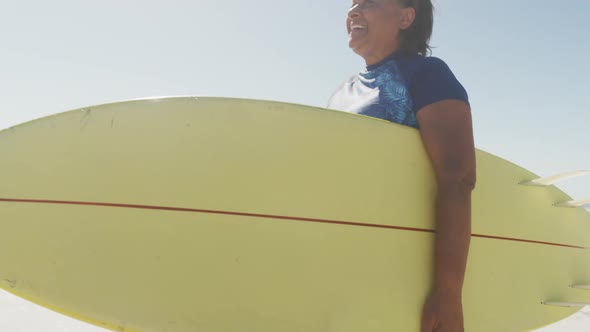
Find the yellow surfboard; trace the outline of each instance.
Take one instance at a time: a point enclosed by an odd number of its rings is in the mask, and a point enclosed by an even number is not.
[[[432,280],[434,180],[417,130],[368,117],[286,103],[234,99],[185,97],[131,101],[90,107],[29,122],[0,132],[0,287],[61,313],[117,331],[274,332],[366,332],[419,331],[420,312]],[[477,151],[478,183],[473,195],[473,236],[464,295],[466,332],[528,331],[565,318],[590,300],[590,214],[552,184],[580,172],[544,178],[483,151]]]

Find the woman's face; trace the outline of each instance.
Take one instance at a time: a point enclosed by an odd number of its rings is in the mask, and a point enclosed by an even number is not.
[[[401,5],[401,0],[353,0],[352,5],[348,13],[346,23],[349,36],[349,45],[352,50],[359,55],[364,58],[368,65],[378,62],[397,50],[400,30],[408,28],[414,20],[415,13],[413,8],[403,8]]]

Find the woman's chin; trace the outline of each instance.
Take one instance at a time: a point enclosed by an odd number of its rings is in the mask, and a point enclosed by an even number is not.
[[[359,51],[362,45],[359,41],[352,38],[349,41],[349,48],[353,50],[356,54]]]

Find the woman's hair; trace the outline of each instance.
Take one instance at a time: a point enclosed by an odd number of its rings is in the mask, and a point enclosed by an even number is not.
[[[428,43],[431,37],[433,28],[433,15],[434,9],[431,0],[400,0],[403,7],[411,7],[415,9],[416,14],[414,22],[409,28],[400,31],[400,50],[404,52],[417,53],[425,56],[432,51]]]

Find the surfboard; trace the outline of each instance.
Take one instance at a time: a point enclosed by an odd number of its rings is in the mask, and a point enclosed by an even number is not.
[[[431,286],[434,230],[434,184],[432,170],[415,129],[372,118],[337,111],[279,102],[217,98],[180,97],[129,101],[89,107],[33,121],[0,131],[0,287],[10,292],[66,315],[117,331],[298,332],[353,332],[418,331],[422,306]],[[528,331],[565,318],[590,301],[590,215],[582,207],[560,207],[558,203],[574,201],[553,184],[561,177],[542,177],[493,155],[477,150],[478,183],[473,195],[473,234],[464,293],[465,329],[473,332]]]

